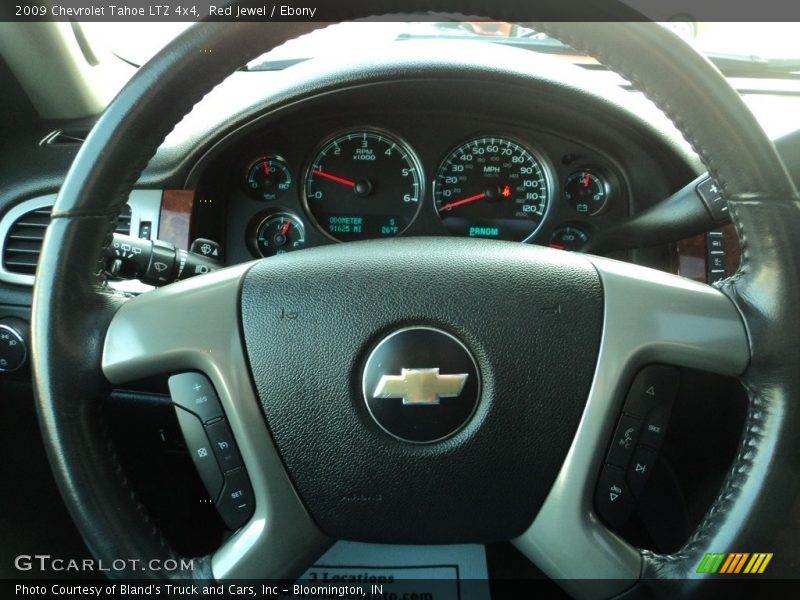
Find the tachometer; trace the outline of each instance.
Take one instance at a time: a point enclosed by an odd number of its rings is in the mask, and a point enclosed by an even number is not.
[[[304,198],[309,214],[320,229],[331,237],[342,241],[396,236],[407,228],[417,214],[422,196],[423,181],[418,160],[408,146],[396,138],[383,132],[369,130],[349,132],[335,137],[324,143],[312,161],[305,178]]]
[[[547,172],[542,162],[529,150],[509,138],[495,136],[472,139],[451,151],[441,164],[434,181],[434,197],[436,210],[446,228],[454,235],[520,241],[527,240],[536,233],[544,220],[550,204],[550,186]]]

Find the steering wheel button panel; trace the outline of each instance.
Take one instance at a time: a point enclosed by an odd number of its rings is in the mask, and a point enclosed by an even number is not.
[[[215,455],[221,468],[226,472],[232,469],[242,466],[242,460],[232,433],[226,420],[222,419],[206,426],[206,432]]]
[[[194,372],[187,372],[170,377],[168,381],[169,390],[173,403],[193,413],[205,423],[223,417],[223,412],[217,395],[212,385],[204,375]]]
[[[628,415],[623,415],[620,419],[613,437],[607,456],[607,462],[622,467],[628,464],[636,444],[642,428],[642,419]]]
[[[200,477],[210,497],[215,500],[219,497],[223,482],[223,475],[220,469],[211,444],[200,420],[194,415],[179,407],[175,407],[176,415],[186,443],[187,448]]]
[[[608,464],[603,469],[596,489],[595,500],[595,505],[599,513],[607,524],[615,528],[620,528],[625,524],[633,508],[633,498],[626,482],[624,469]]]
[[[215,506],[226,525],[231,529],[237,529],[245,524],[250,518],[254,510],[255,501],[252,487],[247,474],[244,468],[239,468],[226,473],[224,487]]]

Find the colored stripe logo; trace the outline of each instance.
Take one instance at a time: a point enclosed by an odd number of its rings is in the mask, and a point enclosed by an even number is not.
[[[697,573],[714,574],[762,574],[766,569],[773,556],[773,553],[706,553],[696,571]]]

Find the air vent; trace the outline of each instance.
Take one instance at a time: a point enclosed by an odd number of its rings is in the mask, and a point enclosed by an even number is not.
[[[51,207],[47,206],[27,212],[17,219],[10,227],[3,248],[2,265],[8,272],[26,275],[34,275],[37,265],[45,232],[50,222]],[[127,204],[119,217],[116,231],[126,235],[130,234],[131,220],[131,207]]]
[[[131,229],[131,222],[132,216],[131,209],[130,205],[126,204],[118,217],[117,221],[117,225],[115,231],[118,233],[126,235],[130,235]]]
[[[76,129],[64,130],[60,129],[52,132],[45,137],[39,145],[56,146],[79,146],[85,141],[89,133],[89,130],[83,129]]]

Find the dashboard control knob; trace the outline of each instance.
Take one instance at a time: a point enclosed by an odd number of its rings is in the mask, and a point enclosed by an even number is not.
[[[28,356],[28,344],[27,342],[29,330],[28,324],[20,319],[12,318],[0,319],[0,372],[13,372],[19,370],[26,364]]]

